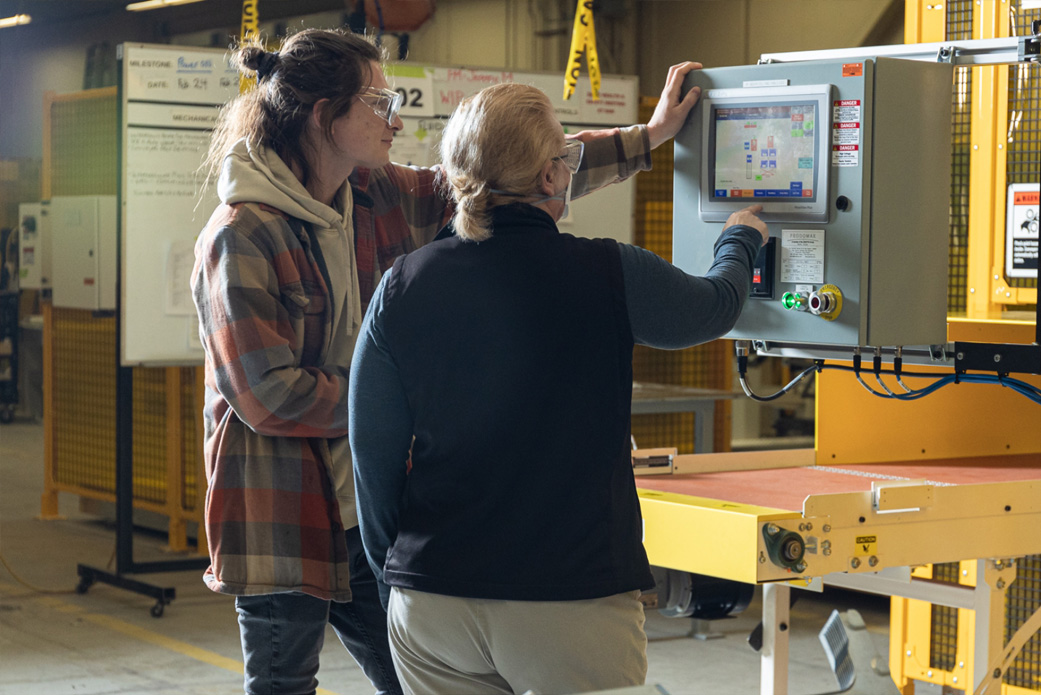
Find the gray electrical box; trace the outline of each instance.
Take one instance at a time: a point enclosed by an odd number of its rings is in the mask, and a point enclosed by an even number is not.
[[[51,239],[48,201],[37,203],[19,203],[19,289],[49,289],[51,285]]]
[[[689,74],[684,89],[700,85],[702,97],[675,140],[673,263],[692,274],[703,274],[712,263],[713,245],[731,212],[759,203],[772,236],[756,263],[752,294],[734,330],[725,337],[781,343],[856,346],[901,346],[946,344],[946,295],[950,196],[952,67],[946,64],[879,58],[853,61],[825,60],[700,70]]]
[[[116,250],[117,206],[116,195],[103,196],[53,196],[50,201],[49,215],[52,238],[52,302],[55,307],[95,310],[116,310]]]

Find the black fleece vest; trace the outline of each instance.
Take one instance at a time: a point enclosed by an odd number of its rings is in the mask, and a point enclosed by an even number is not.
[[[385,577],[389,585],[463,597],[523,600],[577,600],[654,587],[642,543],[642,525],[630,461],[630,419],[633,341],[626,307],[619,250],[612,240],[590,240],[559,233],[550,216],[533,207],[519,203],[494,210],[492,238],[476,244],[453,237],[430,244],[397,260],[385,289],[383,319],[387,345],[398,367],[415,421],[412,467],[397,539],[388,554]]]

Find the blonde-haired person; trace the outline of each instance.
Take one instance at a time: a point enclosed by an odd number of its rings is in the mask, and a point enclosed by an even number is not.
[[[385,274],[368,309],[351,367],[350,428],[361,529],[366,551],[388,599],[391,650],[404,690],[410,693],[575,693],[643,684],[647,666],[640,592],[654,586],[641,540],[641,519],[629,458],[633,344],[676,349],[717,338],[733,327],[750,289],[752,264],[768,232],[755,207],[732,214],[716,244],[716,260],[703,278],[688,275],[648,251],[608,239],[583,239],[559,232],[583,153],[582,143],[566,139],[547,97],[529,86],[507,84],[487,88],[458,107],[442,135],[442,163],[457,202],[453,235],[404,256]]]

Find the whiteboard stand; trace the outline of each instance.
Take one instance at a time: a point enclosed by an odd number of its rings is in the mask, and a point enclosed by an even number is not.
[[[126,575],[189,570],[205,570],[209,563],[209,557],[147,562],[136,562],[133,557],[133,368],[117,365],[116,412],[116,463],[115,474],[116,520],[116,572],[112,573],[83,564],[76,565],[79,579],[75,592],[83,594],[97,581],[154,598],[156,602],[150,610],[152,617],[161,618],[165,608],[176,596],[176,588],[155,586],[129,577]],[[117,330],[121,319],[117,312]]]

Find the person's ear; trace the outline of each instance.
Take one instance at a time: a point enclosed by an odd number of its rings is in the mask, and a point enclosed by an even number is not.
[[[323,98],[315,102],[312,106],[312,110],[309,119],[309,125],[313,128],[315,133],[321,134],[323,131],[322,119],[324,114],[329,107],[331,101],[327,98]]]
[[[557,161],[553,159],[549,159],[544,165],[540,172],[539,177],[538,192],[548,196],[556,195],[560,187],[560,167],[556,166]]]

